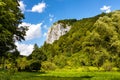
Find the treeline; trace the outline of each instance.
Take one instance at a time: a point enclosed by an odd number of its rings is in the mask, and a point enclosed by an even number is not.
[[[44,64],[45,66],[45,63],[47,67],[53,69],[57,67],[60,68],[71,67],[71,68],[75,67],[88,66],[93,66],[98,68],[102,68],[101,67],[105,70],[109,71],[112,70],[113,67],[120,68],[120,11],[113,11],[115,12],[107,13],[108,14],[103,13],[94,17],[82,19],[80,20],[73,20],[72,27],[70,31],[52,44],[48,44],[46,43],[40,48],[47,56],[47,60]],[[62,23],[64,23],[62,24],[69,23],[69,20],[62,20],[57,22]],[[50,64],[54,65],[53,66],[53,68],[51,68]]]
[[[18,64],[23,64],[24,62],[24,65],[19,65],[19,68],[22,70],[34,71],[41,70],[54,70],[60,68],[66,68],[70,69],[75,68],[92,66],[97,68],[100,69],[102,68],[102,70],[109,71],[113,70],[113,68],[120,69],[120,11],[113,11],[115,12],[107,13],[103,13],[94,17],[81,19],[82,20],[77,20],[71,19],[65,20],[61,20],[55,23],[55,24],[59,23],[68,24],[66,23],[70,24],[69,22],[73,21],[71,25],[72,25],[71,30],[66,34],[60,37],[60,39],[55,41],[53,44],[48,44],[45,42],[43,46],[39,48],[38,48],[36,44],[35,43],[34,50],[30,56],[21,58],[18,58]]]

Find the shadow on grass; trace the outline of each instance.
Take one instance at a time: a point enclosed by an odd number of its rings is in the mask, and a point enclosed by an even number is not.
[[[64,77],[54,76],[34,76],[32,77],[37,77],[38,78],[39,77],[40,80],[91,80],[92,77],[95,77],[93,76],[87,76],[75,77]]]
[[[88,76],[82,76],[79,78],[91,78],[95,76],[90,76],[86,75]]]

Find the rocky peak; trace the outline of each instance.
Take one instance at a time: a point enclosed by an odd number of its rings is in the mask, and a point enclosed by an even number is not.
[[[46,43],[52,44],[55,40],[58,40],[61,36],[66,34],[71,28],[71,26],[66,25],[68,24],[58,23],[54,23],[56,24],[52,24],[54,25],[48,30]]]

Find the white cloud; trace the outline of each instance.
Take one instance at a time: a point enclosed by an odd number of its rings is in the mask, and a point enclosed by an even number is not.
[[[33,9],[28,11],[35,12],[42,13],[46,7],[46,3],[42,2],[41,3],[37,3],[39,4],[33,6],[32,8]]]
[[[42,23],[35,24],[25,23],[25,22],[20,25],[18,26],[29,26],[28,29],[28,31],[26,33],[25,40],[31,40],[32,39],[41,37],[41,27]]]
[[[54,19],[54,15],[50,14],[49,15],[49,20],[51,23]]]
[[[21,55],[23,55],[27,56],[31,54],[33,50],[34,46],[35,45],[30,44],[26,45],[28,44],[24,44],[16,42],[15,45],[16,43],[17,48]]]
[[[111,12],[111,6],[107,6],[105,5],[101,8],[100,9],[101,11],[105,11],[107,13]]]
[[[19,7],[23,13],[25,10],[26,5],[22,2],[24,1],[19,1],[19,5],[20,5]]]
[[[111,12],[111,9],[107,9],[109,10],[106,10],[106,14],[107,13]]]

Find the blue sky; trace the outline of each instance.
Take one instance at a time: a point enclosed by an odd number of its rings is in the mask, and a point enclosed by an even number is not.
[[[22,24],[19,26],[24,25],[25,25],[29,26],[29,30],[27,31],[27,35],[25,37],[26,40],[21,42],[16,42],[17,47],[18,45],[18,50],[20,51],[22,55],[29,55],[33,50],[33,46],[35,43],[39,45],[39,46],[43,45],[43,44],[46,39],[46,35],[48,30],[54,22],[55,22],[62,19],[72,19],[70,18],[80,19],[88,17],[91,17],[99,14],[103,12],[109,13],[110,12],[115,10],[119,10],[120,8],[120,0],[22,0],[18,3],[20,4],[20,8],[24,14],[25,15],[25,19],[24,19]]]

